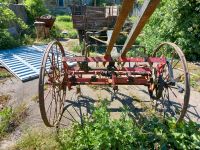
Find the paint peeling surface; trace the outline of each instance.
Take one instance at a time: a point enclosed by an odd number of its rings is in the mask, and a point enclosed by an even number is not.
[[[25,82],[39,77],[39,74],[41,62],[43,55],[44,52],[47,46],[48,45],[44,45],[42,46],[29,46],[16,48],[12,49],[4,50],[0,50],[0,63],[16,77],[22,81]],[[66,51],[66,56],[71,57],[75,56],[74,55],[67,52]]]

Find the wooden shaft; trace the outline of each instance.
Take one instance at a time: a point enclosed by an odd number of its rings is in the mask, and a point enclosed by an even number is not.
[[[131,10],[133,6],[133,4],[135,0],[124,0],[122,6],[121,10],[116,22],[111,38],[111,39],[108,45],[105,56],[110,56],[110,54],[114,46],[114,45],[116,42],[122,28],[125,21],[128,16],[128,15]]]
[[[121,57],[125,57],[127,53],[134,43],[136,39],[145,25],[148,20],[153,13],[160,2],[160,0],[145,0],[145,1],[142,7],[141,11],[140,16],[132,28],[124,45],[122,49],[122,52]]]

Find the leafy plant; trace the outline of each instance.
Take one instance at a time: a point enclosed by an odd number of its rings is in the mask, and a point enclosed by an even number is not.
[[[3,78],[7,78],[12,76],[6,69],[0,68],[0,79]],[[0,34],[1,36],[1,32]],[[1,42],[0,41],[0,43],[1,43]]]
[[[80,53],[81,52],[83,48],[83,44],[77,44],[73,46],[72,49],[73,52]]]
[[[15,26],[20,34],[28,28],[28,27],[23,21],[23,20],[17,17],[12,10],[9,9],[7,5],[3,4],[1,5],[0,6],[0,13],[1,11],[0,20],[0,49],[5,49],[15,47],[20,45],[21,44],[21,40],[19,36],[15,36],[11,35],[8,31],[8,28]]]
[[[67,37],[70,38],[74,39],[78,37],[77,31],[74,29],[73,28],[72,20],[71,16],[67,15],[57,15],[56,17],[55,26],[51,32],[52,37],[63,38]],[[67,33],[65,34],[61,33],[64,31]]]
[[[44,3],[44,1],[42,0],[33,0],[35,1],[31,0],[25,0],[25,1],[24,3],[28,12],[28,17],[29,15],[30,22],[33,22],[37,16],[38,17],[39,17],[47,13],[48,11],[45,6]]]
[[[28,27],[21,18],[18,18],[13,11],[9,9],[7,5],[4,4],[0,5],[0,13],[1,11],[0,19],[0,29],[9,29],[7,28],[14,24],[15,25],[17,24],[20,29],[23,30],[27,29]]]
[[[199,60],[200,58],[200,52],[199,48],[200,46],[200,42],[198,41],[200,33],[200,16],[196,14],[200,13],[200,5],[199,1],[195,0],[187,1],[189,0],[176,0],[178,1],[163,0],[160,5],[154,13],[150,19],[149,23],[147,24],[146,25],[142,33],[138,39],[138,40],[141,44],[146,46],[150,54],[154,48],[160,43],[164,41],[170,41],[175,43],[181,46],[186,55],[187,59],[192,60]]]
[[[5,135],[7,130],[8,130],[10,119],[11,121],[12,113],[12,109],[10,107],[7,107],[3,108],[0,112],[0,139]]]
[[[6,49],[15,47],[20,45],[20,40],[12,36],[8,31],[4,29],[5,30],[0,29],[0,38],[1,36],[0,41],[0,49]]]
[[[23,132],[22,138],[18,141],[16,146],[15,147],[16,150],[20,149],[21,150],[28,150],[41,149],[56,150],[60,149],[60,145],[59,144],[56,140],[56,135],[49,130],[47,130],[39,128],[33,128],[35,129],[30,129],[24,133]]]
[[[8,133],[12,132],[23,120],[26,117],[27,113],[27,108],[25,104],[23,103],[21,104],[15,108],[14,109],[11,107],[7,107],[9,106],[4,107],[0,112],[0,139],[2,138]]]
[[[92,114],[91,118],[84,118],[84,125],[76,124],[70,129],[66,129],[62,130],[60,134],[61,144],[63,147],[63,149],[122,149],[196,149],[200,148],[200,125],[196,123],[192,122],[183,122],[177,125],[174,118],[169,118],[163,122],[159,117],[155,116],[141,118],[140,120],[133,120],[128,116],[128,112],[124,112],[119,120],[113,120],[110,118],[110,114],[107,110],[107,103],[103,102],[99,107],[95,108]]]

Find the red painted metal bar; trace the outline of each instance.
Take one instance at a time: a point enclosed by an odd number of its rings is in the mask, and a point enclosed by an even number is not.
[[[141,58],[139,57],[133,58],[135,57],[124,58],[126,57],[121,57],[117,59],[114,60],[110,57],[84,57],[80,56],[82,57],[62,57],[63,61],[70,62],[110,62],[114,61],[119,62],[146,62],[157,63],[155,62],[160,63],[158,62],[162,63],[166,63],[166,58],[156,57]]]
[[[96,81],[91,81],[91,78],[78,78],[77,77],[76,82],[73,83],[73,85],[100,85],[148,85],[150,84],[146,78],[142,77],[135,77],[131,78],[134,80],[130,81],[127,77],[115,77],[112,79],[104,78],[96,79]]]
[[[125,73],[130,72],[134,74],[135,73],[147,74],[151,74],[151,69],[147,67],[138,67],[132,68],[124,67],[121,69],[116,69],[115,72],[120,73]],[[84,70],[80,70],[70,69],[68,71],[69,74],[92,74],[96,75],[94,74],[99,74],[108,70],[107,69],[106,67],[103,71],[103,69],[92,69],[91,71],[85,72]]]
[[[112,52],[113,47],[116,42],[121,30],[124,23],[127,17],[133,6],[133,4],[135,0],[124,0],[122,6],[121,10],[116,22],[111,38],[108,46],[106,52],[105,56],[110,56],[111,50]]]
[[[142,13],[140,17],[132,28],[126,41],[122,49],[122,53],[121,55],[122,57],[126,57],[126,54],[129,50],[133,44],[143,28],[150,17],[153,13],[160,2],[160,0],[147,0],[149,1],[145,1],[143,5],[141,10]]]

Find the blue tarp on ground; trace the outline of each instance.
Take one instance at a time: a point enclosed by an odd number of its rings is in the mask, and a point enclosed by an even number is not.
[[[0,63],[9,71],[16,77],[20,79],[20,80],[24,82],[27,81],[37,78],[38,79],[41,62],[43,55],[45,48],[46,50],[47,45],[42,45],[44,46],[30,46],[20,47],[12,49],[4,50],[0,50]],[[73,54],[67,53],[66,56],[73,56]]]

